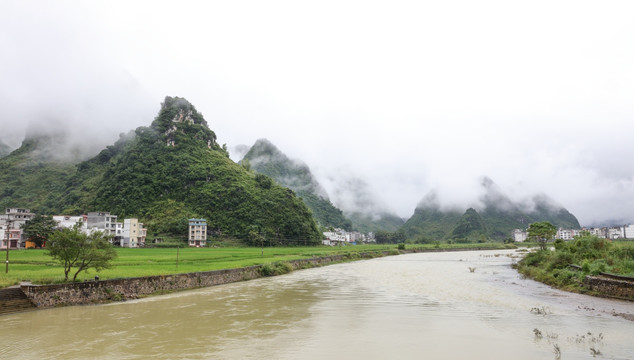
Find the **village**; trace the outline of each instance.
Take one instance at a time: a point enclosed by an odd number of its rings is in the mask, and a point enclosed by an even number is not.
[[[90,212],[85,215],[76,216],[58,215],[52,217],[57,224],[58,228],[71,228],[75,226],[80,226],[82,232],[89,233],[100,231],[110,236],[111,243],[116,246],[131,248],[145,247],[146,242],[147,230],[137,218],[126,218],[122,222],[118,221],[118,217],[107,212]],[[0,249],[24,249],[36,247],[35,243],[26,238],[22,230],[22,226],[36,215],[26,208],[7,208],[4,214],[0,215]],[[189,228],[188,245],[196,247],[205,246],[207,239],[207,225],[205,219],[189,219]]]
[[[574,239],[574,238],[579,236],[586,232],[599,238],[614,240],[619,239],[629,239],[634,240],[634,225],[628,223],[628,225],[608,227],[584,227],[580,229],[565,229],[559,228],[555,236],[555,239],[560,239],[565,241]],[[525,229],[514,229],[512,236],[513,241],[518,242],[525,242],[528,238],[528,231]]]
[[[71,228],[80,224],[81,230],[86,233],[100,231],[110,236],[111,243],[115,246],[130,248],[146,247],[147,230],[137,218],[126,218],[119,222],[118,216],[105,212],[90,212],[84,215],[75,216],[61,215],[52,216],[53,220],[58,223],[58,228]],[[26,249],[36,247],[35,243],[26,238],[21,226],[37,215],[24,208],[6,208],[4,214],[0,214],[0,249]],[[634,239],[634,225],[630,224],[616,227],[598,227],[575,229],[558,229],[554,239],[571,240],[585,232],[598,237],[612,240],[619,239]],[[332,246],[351,245],[361,243],[375,243],[375,238],[372,232],[366,234],[359,232],[332,228],[323,233],[322,245]],[[188,219],[189,225],[187,244],[192,247],[203,247],[207,245],[207,223],[205,219]],[[511,235],[513,242],[525,242],[528,238],[528,233],[526,229],[515,229]]]
[[[59,228],[70,228],[79,225],[84,233],[91,233],[95,231],[100,231],[111,237],[110,241],[115,246],[127,248],[137,248],[146,246],[147,230],[137,218],[127,218],[119,222],[118,216],[107,212],[90,212],[84,215],[75,216],[61,215],[51,216]],[[0,214],[0,249],[7,249],[7,244],[10,249],[27,249],[36,247],[35,243],[26,238],[21,226],[37,215],[24,208],[6,208],[4,214]],[[374,238],[373,233],[365,234],[358,232],[350,232],[340,229],[333,229],[324,233],[323,245],[338,245],[353,244],[361,242],[373,242]],[[205,219],[188,219],[189,225],[187,244],[191,247],[203,247],[207,245],[207,223]]]

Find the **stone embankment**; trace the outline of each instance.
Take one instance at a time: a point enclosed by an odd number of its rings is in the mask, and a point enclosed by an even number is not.
[[[628,278],[606,274],[603,274],[599,276],[586,276],[583,283],[592,291],[596,292],[602,296],[613,298],[628,300],[634,300],[634,278]]]
[[[39,308],[106,303],[113,301],[123,301],[168,292],[206,287],[259,278],[264,276],[261,271],[263,264],[249,267],[203,272],[132,278],[127,278],[96,281],[87,281],[79,283],[54,284],[50,285],[22,285],[18,288],[11,288],[11,292],[21,292],[23,298],[30,302],[32,306]],[[300,269],[325,265],[346,260],[346,255],[333,256],[296,260],[287,262],[294,269]],[[17,308],[14,303],[0,301],[0,308],[14,309],[10,312],[22,311],[27,308]],[[360,254],[360,258],[368,258],[387,255],[387,253]],[[1,289],[0,294],[10,290],[8,289]]]

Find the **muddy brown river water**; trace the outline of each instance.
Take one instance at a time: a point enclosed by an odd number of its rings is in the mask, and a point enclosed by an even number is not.
[[[61,308],[22,313],[0,317],[0,359],[377,359],[555,359],[558,348],[562,359],[634,359],[634,322],[623,317],[634,316],[634,303],[566,293],[520,277],[511,267],[515,250],[438,253],[422,253],[380,258],[299,271],[282,276],[176,293],[139,300],[105,305]]]

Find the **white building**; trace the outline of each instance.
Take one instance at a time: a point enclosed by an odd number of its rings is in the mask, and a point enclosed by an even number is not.
[[[607,238],[608,236],[608,232],[607,228],[603,227],[605,228],[597,228],[583,229],[590,233],[590,235],[592,235],[596,236],[600,238]]]
[[[607,238],[612,240],[617,239],[624,238],[623,228],[621,227],[612,227],[614,228],[609,228],[608,231]]]
[[[117,224],[117,215],[112,215],[108,212],[89,212],[87,216],[87,228],[90,230],[95,229],[103,232],[108,235],[116,236]]]
[[[5,208],[5,214],[0,215],[0,225],[2,225],[5,231],[5,235],[4,239],[5,241],[8,233],[10,248],[14,249],[25,248],[26,240],[21,230],[21,226],[34,217],[36,214],[31,213],[29,209],[21,208]],[[0,243],[1,248],[6,249],[6,244]]]
[[[136,248],[144,245],[145,243],[146,231],[143,227],[143,223],[141,223],[135,218],[128,219],[124,219],[122,229],[122,233],[121,246],[123,247]]]
[[[7,244],[8,240],[7,238],[8,232],[5,232],[5,230],[7,226],[6,224],[0,224],[0,249],[6,249]]]
[[[519,229],[514,229],[512,234],[514,242],[523,242],[527,240],[528,236],[527,232],[523,230]]]
[[[200,247],[206,245],[207,235],[207,224],[205,219],[189,219],[189,231],[188,242],[189,246]]]
[[[323,234],[325,238],[322,242],[324,245],[328,245],[332,246],[337,245],[341,245],[350,242],[350,237],[348,233],[341,229],[335,229],[335,231],[324,232]]]
[[[625,225],[623,228],[623,232],[624,238],[629,239],[634,239],[634,225],[630,224],[629,225]]]
[[[581,235],[582,230],[576,229],[565,229],[559,228],[555,236],[555,239],[559,239],[567,241],[572,240],[576,237]]]
[[[57,222],[59,228],[70,228],[74,227],[77,223],[81,222],[83,229],[87,229],[87,215],[75,216],[57,215],[53,216],[53,220]]]

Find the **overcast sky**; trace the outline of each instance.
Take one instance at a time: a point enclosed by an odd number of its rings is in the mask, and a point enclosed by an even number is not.
[[[490,177],[515,200],[543,192],[575,214],[584,226],[607,221],[634,222],[634,2],[630,1],[309,1],[1,1],[0,6],[0,140],[17,148],[26,133],[53,125],[72,129],[78,141],[104,146],[113,142],[120,133],[151,124],[165,95],[186,97],[202,113],[221,142],[231,147],[267,137],[290,157],[305,161],[332,195],[339,180],[359,177],[388,209],[408,218],[424,195],[435,188],[444,204],[472,204],[481,196],[478,184],[482,176]]]

